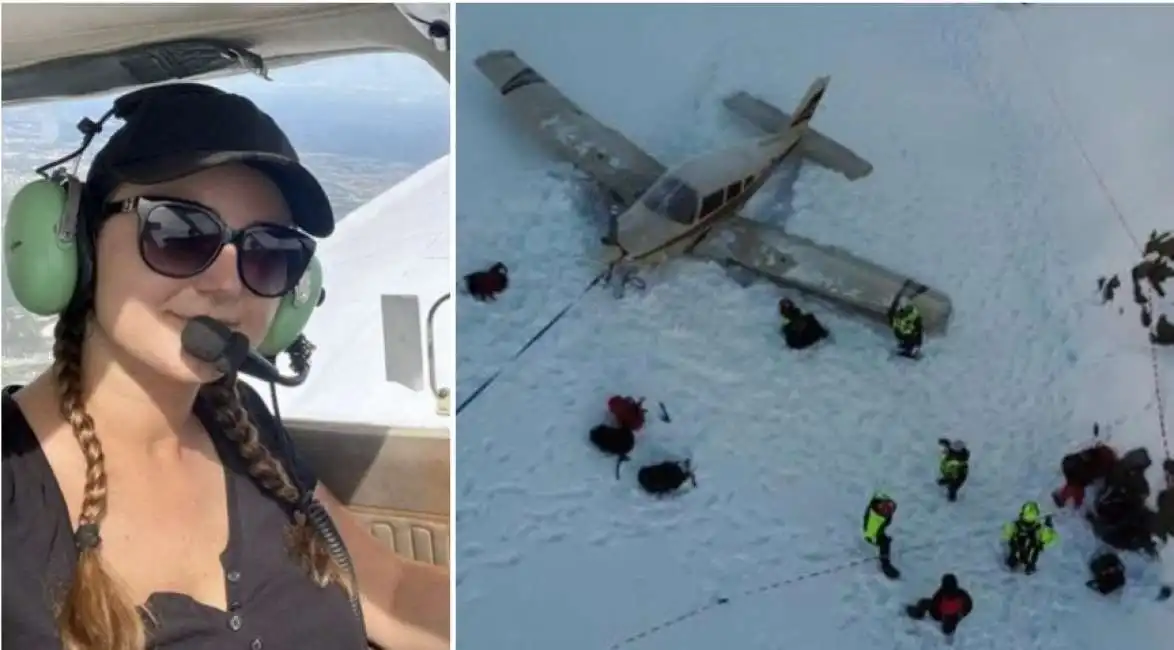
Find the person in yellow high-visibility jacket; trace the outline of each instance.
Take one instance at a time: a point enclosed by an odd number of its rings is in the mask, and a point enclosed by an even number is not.
[[[1053,528],[1050,515],[1040,520],[1039,506],[1035,501],[1023,503],[1017,519],[1004,525],[1002,537],[1008,544],[1008,556],[1006,562],[1007,567],[1013,570],[1022,564],[1025,574],[1030,575],[1035,572],[1038,559],[1043,550],[1052,545],[1059,537]]]
[[[863,521],[863,536],[866,542],[878,548],[881,571],[888,577],[894,579],[900,577],[900,572],[893,565],[891,561],[891,546],[892,540],[887,533],[888,528],[891,523],[897,507],[896,502],[883,492],[877,491],[873,495],[864,514]]]
[[[950,502],[956,501],[958,492],[966,481],[968,476],[970,453],[964,441],[941,438],[938,441],[943,454],[940,464],[940,474],[937,483],[947,489],[947,497]]]
[[[923,319],[921,313],[917,306],[912,302],[912,298],[924,291],[926,287],[907,281],[893,298],[887,313],[887,319],[890,327],[898,342],[897,354],[912,359],[917,359],[921,356],[920,352],[924,337]]]

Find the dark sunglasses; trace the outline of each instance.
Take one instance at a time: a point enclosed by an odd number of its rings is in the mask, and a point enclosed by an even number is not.
[[[234,244],[237,250],[237,271],[242,282],[253,294],[269,298],[281,296],[294,289],[307,269],[316,250],[316,242],[308,235],[294,228],[270,223],[255,224],[239,230],[228,227],[217,213],[206,207],[189,201],[159,197],[135,197],[107,204],[108,215],[120,213],[136,213],[139,218],[139,252],[144,263],[155,272],[170,278],[185,279],[199,275],[213,264],[227,244]]]

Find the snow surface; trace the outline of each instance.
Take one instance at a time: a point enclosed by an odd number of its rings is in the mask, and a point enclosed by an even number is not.
[[[967,650],[1169,649],[1174,608],[1152,602],[1161,567],[1127,556],[1132,585],[1122,597],[1099,598],[1083,586],[1086,560],[1097,543],[1071,513],[1057,516],[1060,544],[1046,552],[1036,576],[1009,575],[1000,565],[999,528],[1025,500],[1042,500],[1059,482],[1059,457],[1087,441],[1094,419],[1109,424],[1115,442],[1144,444],[1162,458],[1149,350],[1126,289],[1136,253],[1050,96],[1051,87],[1138,237],[1169,223],[1174,173],[1174,84],[1165,83],[1174,54],[1174,7],[1035,7],[997,12],[986,6],[791,6],[787,7],[460,5],[458,54],[458,274],[503,260],[511,269],[511,288],[492,304],[458,296],[458,404],[495,372],[498,380],[460,413],[457,437],[457,640],[461,648],[639,649],[928,648],[942,644],[936,629],[900,617],[901,604],[931,593],[943,571],[956,572],[977,603],[954,645]],[[471,62],[495,47],[513,49],[583,107],[668,164],[753,132],[722,112],[721,96],[743,89],[790,107],[817,74],[832,74],[830,90],[812,124],[875,163],[875,174],[857,184],[807,165],[792,188],[776,184],[756,205],[763,218],[785,219],[793,232],[845,248],[935,284],[953,297],[956,318],[946,339],[929,341],[926,359],[916,365],[888,357],[889,339],[863,323],[818,308],[836,338],[831,346],[798,354],[785,351],[777,333],[777,288],[759,283],[744,289],[712,263],[680,260],[649,276],[649,290],[617,301],[605,290],[592,290],[516,362],[510,359],[600,271],[592,261],[599,220],[565,165],[552,160],[516,122]],[[652,420],[621,480],[584,439],[614,392],[666,401],[673,424]],[[858,531],[867,498],[879,487],[901,502],[892,531],[904,581],[888,582],[876,571]],[[644,460],[691,455],[700,486],[676,498],[658,501],[639,493],[633,474]],[[949,505],[934,485],[938,436],[965,438],[975,457],[959,503]],[[1093,299],[1096,276],[1124,272],[1123,315]],[[1173,364],[1164,350],[1163,385],[1174,393]]]
[[[453,286],[450,265],[450,156],[444,155],[342,219],[334,234],[320,243],[319,254],[323,265],[326,299],[307,324],[306,337],[317,346],[307,381],[297,388],[278,388],[278,401],[284,418],[448,430],[451,418],[436,415],[434,397],[426,385],[422,392],[386,380],[380,295],[399,294],[420,296],[420,327],[425,327],[428,309]],[[438,387],[452,387],[454,309],[451,300],[438,309],[435,325],[435,344]],[[268,384],[248,379],[264,395],[268,395]]]

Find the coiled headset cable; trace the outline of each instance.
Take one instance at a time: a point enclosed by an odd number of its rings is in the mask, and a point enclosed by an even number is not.
[[[334,561],[349,578],[352,588],[349,594],[350,605],[364,635],[366,636],[365,622],[361,607],[357,575],[352,561],[335,524],[323,505],[314,496],[313,491],[298,482],[298,486],[301,496],[298,508],[326,545],[328,551]],[[316,347],[303,335],[299,335],[285,352],[289,355],[291,368],[300,375],[310,371],[310,360]],[[277,397],[276,383],[270,382],[270,395],[276,424],[284,429]]]

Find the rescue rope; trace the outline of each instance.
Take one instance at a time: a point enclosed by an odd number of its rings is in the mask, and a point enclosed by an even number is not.
[[[735,599],[743,599],[770,591],[776,590],[815,578],[833,574],[870,562],[876,562],[877,558],[861,558],[848,562],[814,571],[746,590],[732,597],[719,597],[710,602],[692,609],[628,637],[613,644],[608,650],[617,650],[659,633],[713,609],[729,603]]]
[[[1161,377],[1158,356],[1157,347],[1152,341],[1150,347],[1151,357],[1155,386],[1155,394],[1157,402],[1157,411],[1164,455],[1167,459],[1171,458],[1171,452],[1165,418],[1165,410],[1163,394],[1160,388],[1161,384]]]
[[[1052,102],[1061,118],[1062,123],[1087,166],[1093,175],[1124,231],[1137,249],[1142,250],[1142,246],[1129,225],[1127,220],[1104,179],[1091,159],[1078,134],[1053,85],[1049,82],[1047,77],[1031,55],[1032,51],[1029,41],[1014,15],[1008,14],[1009,19],[1020,38],[1027,52],[1038,77],[1044,81],[1044,86]]]
[[[875,562],[877,558],[862,558],[853,561],[810,572],[744,591],[734,597],[719,597],[709,603],[696,607],[673,618],[662,622],[630,636],[610,646],[609,650],[617,650],[649,637],[708,611],[729,603],[736,598],[745,598],[766,592],[775,590],[821,576],[834,574],[868,562]]]
[[[877,557],[863,557],[807,572],[774,582],[743,590],[733,596],[717,598],[643,630],[611,645],[608,650],[618,650],[659,633],[702,614],[738,599],[745,599],[765,593],[778,590],[816,578],[840,573],[855,567],[879,561]],[[982,525],[958,535],[904,547],[902,554],[909,554],[940,547],[945,544],[952,543],[962,540],[980,539],[975,533],[988,531],[988,525]]]
[[[1022,42],[1024,47],[1056,110],[1060,116],[1062,123],[1101,190],[1123,230],[1144,258],[1144,247],[1134,233],[1109,187],[1088,153],[1054,87],[1034,59],[1028,38],[1013,13],[1007,13],[1008,18]],[[1159,430],[1165,457],[1171,458],[1169,437],[1166,425],[1164,397],[1161,386],[1161,376],[1157,345],[1151,339],[1149,343]]]
[[[576,306],[582,301],[584,297],[602,281],[610,275],[612,270],[608,269],[597,276],[581,291],[579,295],[566,305],[513,355],[506,361],[462,401],[458,405],[455,415],[459,415],[463,410],[474,401],[486,390],[516,361],[539,340],[543,337]]]
[[[613,274],[617,269],[617,263],[612,263],[583,288],[580,294],[566,305],[513,355],[473,391],[469,395],[466,399],[458,404],[457,415],[475,400],[496,381],[499,376],[539,340],[544,336],[564,317],[585,298],[589,292],[602,282],[611,282]],[[646,284],[642,279],[630,273],[620,278],[619,285],[621,290],[627,286],[633,286],[640,290],[646,289]]]
[[[680,615],[657,624],[613,644],[608,650],[617,650],[685,622],[710,610],[715,609],[738,598],[745,598],[782,588],[817,577],[839,573],[867,562],[877,562],[877,557],[863,557],[852,561],[796,576],[745,590],[735,596],[727,597],[718,597],[714,600],[689,610]]]

